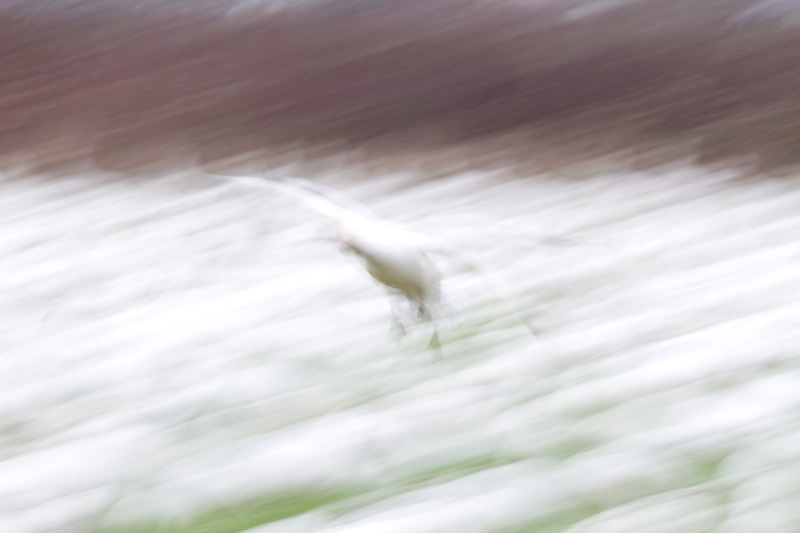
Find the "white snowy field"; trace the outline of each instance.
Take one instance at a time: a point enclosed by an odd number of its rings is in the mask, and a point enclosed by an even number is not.
[[[541,334],[537,342],[486,288],[486,278],[443,260],[444,291],[462,323],[442,334],[444,359],[437,363],[426,349],[429,332],[422,326],[398,344],[388,339],[389,303],[354,258],[340,255],[333,244],[315,238],[321,218],[284,197],[188,173],[138,179],[102,173],[65,177],[6,173],[0,177],[0,285],[0,531],[7,533],[168,532],[334,533],[537,532],[602,533],[797,533],[800,525],[800,176],[775,179],[687,167],[679,170],[577,178],[519,175],[509,171],[459,173],[429,181],[414,172],[369,177],[342,171],[304,176],[332,185],[398,223],[448,241],[486,265]],[[542,241],[548,235],[565,236],[567,242]]]

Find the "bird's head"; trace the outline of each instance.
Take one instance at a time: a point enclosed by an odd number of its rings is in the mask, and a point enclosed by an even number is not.
[[[355,244],[355,239],[353,234],[341,228],[337,235],[337,243],[340,251],[346,253],[358,253],[358,250]]]
[[[340,251],[345,252],[355,252],[353,234],[345,228],[332,222],[327,222],[322,224],[321,224],[317,232],[317,239],[336,244]]]

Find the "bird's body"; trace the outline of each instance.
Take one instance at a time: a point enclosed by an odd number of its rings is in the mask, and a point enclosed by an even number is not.
[[[334,239],[344,251],[350,251],[363,259],[367,272],[377,281],[395,293],[399,293],[416,308],[418,317],[428,321],[437,319],[441,307],[440,274],[427,252],[435,246],[428,238],[418,233],[393,226],[370,211],[335,191],[307,181],[294,178],[286,182],[304,202],[332,220],[336,226]],[[401,328],[397,308],[393,306],[393,322]]]
[[[427,241],[419,235],[394,228],[379,225],[371,227],[365,231],[345,231],[340,234],[340,242],[364,260],[367,271],[373,278],[385,286],[398,292],[417,307],[419,316],[428,319],[433,318],[432,314],[437,313],[441,304],[441,275],[425,249]]]
[[[393,226],[362,206],[336,191],[308,181],[295,178],[287,179],[264,179],[208,175],[214,177],[237,181],[251,186],[275,188],[291,195],[330,220],[334,226],[333,240],[337,242],[343,251],[353,253],[361,258],[369,275],[410,306],[412,312],[418,320],[433,324],[434,331],[429,347],[439,348],[437,324],[448,315],[443,301],[441,289],[441,274],[431,258],[430,253],[440,253],[454,257],[459,257],[454,252],[418,233]],[[402,310],[394,300],[392,306],[392,327],[401,337],[405,332]],[[460,260],[474,269],[479,270],[474,263],[465,260],[461,256]],[[536,335],[530,324],[518,317],[521,323]]]
[[[213,177],[234,180],[252,186],[276,188],[296,198],[309,207],[328,218],[334,225],[333,240],[337,242],[343,251],[353,253],[362,259],[366,270],[371,277],[388,289],[391,294],[399,296],[409,304],[417,319],[434,323],[434,344],[438,343],[435,323],[444,316],[441,289],[441,275],[428,253],[437,247],[424,235],[393,226],[370,211],[336,191],[308,181],[295,178],[277,180],[209,175]],[[400,306],[392,302],[392,328],[401,335],[405,334]]]

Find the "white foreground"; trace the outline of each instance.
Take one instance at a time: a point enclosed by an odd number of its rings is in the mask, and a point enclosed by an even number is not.
[[[7,174],[0,176],[0,285],[0,531],[11,533],[112,531],[118,524],[137,524],[135,531],[182,531],[205,513],[229,514],[229,532],[252,527],[242,502],[297,501],[302,509],[248,530],[254,533],[601,532],[795,533],[800,514],[800,178],[739,179],[735,174],[688,168],[659,174],[604,175],[582,180],[548,176],[512,177],[501,172],[464,173],[426,182],[417,174],[393,174],[364,182],[342,174],[304,176],[337,187],[385,217],[465,250],[494,272],[543,337],[538,343],[471,272],[444,261],[443,291],[462,322],[440,334],[444,356],[438,363],[426,349],[429,330],[423,325],[398,344],[389,339],[390,306],[383,292],[352,259],[316,237],[320,219],[282,197],[188,174],[145,179],[99,174],[61,178]],[[565,235],[573,245],[542,245],[542,235]]]

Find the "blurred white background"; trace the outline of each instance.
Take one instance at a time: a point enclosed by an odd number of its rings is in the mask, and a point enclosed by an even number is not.
[[[510,169],[450,173],[433,180],[411,170],[366,178],[366,168],[332,168],[306,177],[335,187],[396,223],[448,241],[492,268],[543,336],[539,343],[505,313],[477,274],[442,261],[445,294],[463,322],[442,335],[444,360],[433,363],[424,326],[396,345],[388,339],[389,306],[384,294],[355,260],[314,237],[321,218],[277,194],[211,180],[191,171],[135,181],[99,172],[57,179],[10,171],[2,174],[2,264],[0,408],[0,530],[14,532],[154,531],[355,532],[531,531],[608,532],[792,532],[800,519],[798,485],[798,342],[799,180],[758,180],[688,166],[652,174],[630,172],[575,179],[558,175],[520,175]],[[571,245],[545,245],[542,234],[571,237]]]

